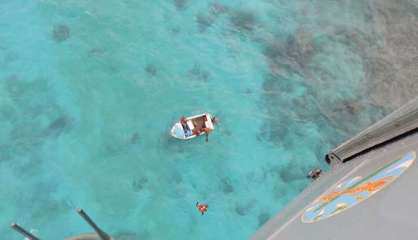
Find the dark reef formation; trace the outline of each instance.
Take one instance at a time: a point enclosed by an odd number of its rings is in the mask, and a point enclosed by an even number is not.
[[[230,21],[234,28],[235,29],[239,32],[252,32],[256,26],[257,22],[256,17],[254,13],[250,11],[240,10],[236,11],[234,11],[230,16]]]
[[[62,133],[67,130],[71,127],[72,122],[71,118],[65,115],[61,115],[50,123],[47,128],[46,130],[46,134],[48,135],[55,134],[53,135],[58,136]]]
[[[61,24],[56,24],[58,25],[54,25],[52,32],[52,37],[54,41],[58,42],[62,42],[66,40],[70,37],[70,29],[67,25]]]
[[[9,156],[14,155],[11,153],[25,152],[24,155],[35,156],[32,151],[36,152],[38,147],[40,147],[50,136],[57,137],[70,130],[73,124],[72,118],[68,115],[62,112],[61,108],[55,103],[53,94],[46,80],[40,79],[29,81],[20,79],[16,74],[3,80],[3,86],[6,93],[5,97],[6,101],[0,105],[0,121],[4,123],[8,122],[12,127],[8,135],[4,136],[7,140],[7,147],[9,154],[4,155]],[[46,119],[50,123],[46,124],[41,120]]]
[[[198,25],[198,28],[199,32],[204,32],[215,22],[215,18],[209,15],[202,14],[198,14],[196,18],[196,21]]]
[[[145,186],[148,182],[148,178],[144,176],[143,176],[139,178],[134,180],[132,183],[133,190],[136,192],[139,192],[144,189]]]
[[[196,22],[198,27],[198,31],[201,33],[205,32],[205,31],[215,23],[218,18],[229,11],[228,7],[222,4],[216,2],[209,4],[209,9],[207,12],[203,13],[199,13],[196,17]]]
[[[206,82],[209,80],[210,74],[209,72],[201,67],[201,65],[197,64],[195,64],[189,71],[189,75],[192,80],[194,80],[202,82]]]
[[[179,184],[183,182],[183,178],[180,172],[176,171],[174,172],[173,173],[170,179],[171,180],[176,184]]]
[[[146,68],[145,66],[145,71],[151,76],[156,76],[157,74],[157,69],[155,65],[151,64],[147,64]]]
[[[180,10],[184,10],[186,9],[188,4],[188,0],[174,0],[174,4],[177,10],[182,11]]]
[[[224,194],[229,194],[233,192],[234,192],[234,188],[230,180],[231,179],[225,178],[224,177],[221,181],[221,189]]]
[[[130,139],[130,143],[133,144],[137,144],[139,142],[140,138],[140,136],[138,132],[134,132],[136,133],[133,133]]]
[[[383,36],[383,46],[376,48],[369,47],[362,50],[365,54],[364,59],[364,65],[367,72],[368,86],[371,101],[378,106],[384,106],[393,109],[405,103],[417,95],[418,83],[418,49],[417,45],[418,39],[418,1],[406,0],[399,2],[385,0],[370,3],[369,8],[373,16],[372,20],[374,31]]]
[[[234,209],[236,214],[240,216],[244,216],[250,213],[250,212],[254,207],[256,204],[256,203],[253,199],[252,201],[245,203],[240,202],[235,205],[235,209]]]
[[[70,133],[74,125],[74,121],[70,115],[64,112],[62,108],[57,104],[55,93],[46,79],[25,80],[17,75],[13,75],[2,80],[0,87],[3,94],[3,100],[0,104],[0,123],[4,126],[8,126],[5,130],[0,142],[0,167],[5,167],[9,164],[14,165],[10,169],[9,173],[15,175],[17,179],[30,177],[36,181],[34,184],[36,187],[23,191],[17,191],[11,198],[16,200],[16,206],[27,206],[28,202],[33,203],[30,207],[32,216],[36,219],[43,219],[47,216],[58,216],[72,210],[68,207],[68,203],[61,199],[55,199],[50,196],[57,190],[57,182],[40,177],[45,163],[44,148],[47,147],[53,149],[56,140]],[[13,185],[25,190],[26,183],[15,182]],[[21,208],[19,214],[26,214],[27,208]]]
[[[88,56],[91,57],[103,57],[105,53],[105,50],[102,48],[93,48],[88,51]]]
[[[316,123],[323,136],[336,136],[332,139],[322,139],[319,144],[335,145],[376,121],[416,96],[418,87],[418,13],[418,3],[408,0],[398,3],[387,0],[383,1],[365,1],[360,7],[364,18],[359,25],[354,26],[326,18],[321,20],[319,29],[315,27],[316,32],[310,31],[312,23],[302,22],[296,31],[285,38],[281,35],[260,37],[264,55],[269,64],[270,70],[264,80],[262,103],[270,117],[265,121],[269,129],[261,129],[258,138],[275,142],[289,147],[299,143],[291,141],[298,135],[304,136],[304,132],[295,132],[294,129],[302,129],[305,123]],[[244,15],[233,21],[234,26],[243,25],[242,30],[250,30],[255,18]],[[338,70],[346,64],[351,65],[356,64],[362,76],[353,75],[344,75]],[[308,14],[322,15],[326,7],[317,6],[317,11]],[[334,65],[325,65],[319,59],[328,61],[336,59]],[[280,111],[280,105],[287,102],[286,111]],[[338,50],[350,52],[351,56],[339,54]],[[304,88],[304,95],[297,96],[296,92]]]

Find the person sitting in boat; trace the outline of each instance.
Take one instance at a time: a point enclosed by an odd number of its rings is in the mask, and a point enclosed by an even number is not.
[[[193,129],[193,135],[194,133],[197,137],[198,136],[202,133],[206,133],[207,136],[208,134],[211,130],[212,129],[207,128],[204,124],[199,128],[197,127]]]
[[[196,207],[203,217],[204,213],[208,210],[208,204],[201,204],[198,202],[196,202]]]
[[[187,137],[194,135],[193,134],[191,130],[190,130],[188,126],[184,129],[185,135]]]
[[[201,132],[202,131],[198,128],[194,128],[192,132],[193,132],[194,135],[199,136]]]
[[[187,137],[188,137],[192,135],[192,132],[187,124],[187,121],[185,117],[183,115],[180,119],[180,122],[184,130],[186,138]]]
[[[180,122],[184,128],[185,125],[187,125],[187,121],[185,117],[183,115],[180,119]]]

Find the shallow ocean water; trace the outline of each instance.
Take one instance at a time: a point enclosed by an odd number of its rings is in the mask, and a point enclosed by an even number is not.
[[[73,210],[81,206],[105,230],[118,239],[246,239],[267,220],[278,212],[309,183],[305,176],[312,167],[326,167],[322,156],[333,146],[383,116],[388,110],[368,103],[364,86],[367,76],[356,44],[364,44],[361,32],[368,30],[368,21],[360,1],[225,1],[158,0],[152,1],[16,1],[0,2],[0,234],[2,239],[23,239],[7,227],[14,220],[29,229],[38,229],[41,239],[59,239],[91,230]],[[182,142],[169,138],[168,129],[182,115],[190,115],[209,111],[220,118],[220,123],[207,144],[203,138]],[[209,203],[209,212],[201,217],[195,208],[196,201]],[[373,44],[379,44],[379,35],[375,34]]]

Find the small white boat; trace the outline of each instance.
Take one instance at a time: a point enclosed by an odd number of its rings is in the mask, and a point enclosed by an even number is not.
[[[174,125],[171,129],[170,134],[175,138],[185,140],[191,139],[196,137],[207,133],[214,130],[214,118],[208,113],[201,114],[189,117],[184,117],[174,124]]]

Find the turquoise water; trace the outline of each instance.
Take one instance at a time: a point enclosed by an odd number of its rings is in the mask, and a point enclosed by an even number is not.
[[[310,169],[317,166],[325,168],[323,156],[332,146],[384,115],[386,110],[378,106],[370,105],[363,87],[366,77],[358,44],[368,44],[367,36],[360,35],[369,27],[361,4],[348,1],[312,1],[306,2],[282,1],[190,1],[186,0],[122,1],[68,1],[56,0],[30,1],[17,0],[0,2],[0,223],[1,239],[23,239],[7,227],[14,220],[29,229],[38,229],[41,239],[59,239],[90,230],[73,210],[77,207],[83,207],[101,227],[118,239],[247,239],[263,223],[278,212],[310,182],[304,177]],[[169,138],[168,129],[182,115],[190,115],[209,111],[220,118],[220,124],[207,143],[201,138],[186,143]],[[209,211],[202,217],[195,207],[196,201],[209,203]]]

